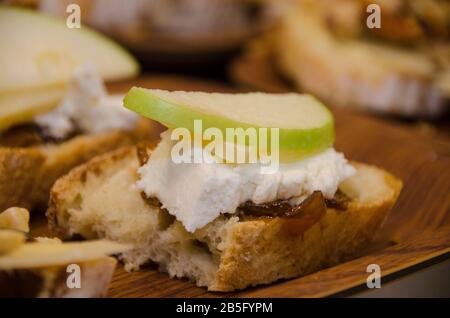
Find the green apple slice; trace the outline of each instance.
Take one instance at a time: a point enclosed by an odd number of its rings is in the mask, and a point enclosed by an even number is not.
[[[66,91],[65,86],[57,86],[41,88],[31,89],[23,91],[19,91],[12,93],[6,93],[0,94],[0,133],[10,127],[18,124],[30,122],[38,115],[52,110],[64,96]]]
[[[30,10],[4,6],[0,6],[0,93],[65,83],[70,77],[77,66],[87,63],[93,64],[100,75],[105,80],[115,80],[133,76],[139,72],[139,66],[135,59],[121,47],[113,41],[83,25],[78,29],[71,29],[66,26],[66,21]]]
[[[279,143],[280,159],[285,162],[298,159],[321,151],[331,146],[334,141],[334,121],[331,113],[326,106],[310,95],[292,94],[269,94],[261,93],[231,94],[177,91],[173,92],[133,87],[125,97],[124,102],[126,107],[144,116],[160,122],[170,128],[181,127],[194,131],[194,120],[202,120],[202,129],[213,127],[220,129],[225,137],[226,128],[279,128]]]

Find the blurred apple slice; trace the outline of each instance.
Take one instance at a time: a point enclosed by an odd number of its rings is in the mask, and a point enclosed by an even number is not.
[[[0,132],[5,130],[14,125],[32,121],[36,115],[50,111],[64,96],[66,89],[64,85],[50,87],[38,88],[23,91],[19,91],[12,93],[0,93]]]
[[[78,29],[71,29],[66,26],[65,20],[52,17],[30,10],[4,6],[0,6],[0,94],[31,88],[53,86],[51,85],[66,83],[77,66],[87,63],[93,64],[100,75],[105,80],[115,80],[135,76],[139,70],[138,63],[127,51],[111,40],[83,25]]]

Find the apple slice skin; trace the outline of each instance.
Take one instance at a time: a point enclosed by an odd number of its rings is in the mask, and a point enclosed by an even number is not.
[[[166,101],[155,95],[145,88],[133,87],[127,94],[124,99],[124,103],[125,107],[146,117],[157,121],[170,128],[182,127],[192,131],[194,130],[194,120],[202,119],[202,125],[203,129],[214,127],[220,129],[225,134],[226,128],[241,128],[246,129],[251,127],[258,128],[263,128],[239,122],[214,115],[208,114]],[[309,129],[295,129],[279,128],[280,158],[282,162],[288,162],[295,161],[320,152],[332,146],[335,138],[333,117],[330,111],[330,121],[322,127]],[[270,137],[270,128],[268,132]]]

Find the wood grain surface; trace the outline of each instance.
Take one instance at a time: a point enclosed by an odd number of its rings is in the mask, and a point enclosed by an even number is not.
[[[450,253],[450,137],[444,133],[438,138],[433,134],[417,129],[416,124],[388,120],[359,113],[353,113],[341,110],[334,110],[336,122],[337,135],[336,148],[346,154],[347,158],[377,165],[386,169],[403,180],[404,187],[399,199],[383,229],[364,253],[358,259],[302,277],[246,290],[236,293],[210,293],[186,280],[172,279],[165,273],[159,273],[154,265],[149,265],[138,272],[126,273],[121,265],[116,270],[109,292],[109,297],[321,297],[330,295],[364,283],[368,275],[366,269],[368,264],[375,263],[380,264],[383,275],[388,275],[443,254]],[[155,88],[190,90],[221,91],[229,92],[237,90],[220,84],[170,76],[152,76],[124,83],[109,85],[110,90],[117,91],[127,89],[132,85]],[[33,233],[47,234],[45,220],[35,219],[33,229]]]

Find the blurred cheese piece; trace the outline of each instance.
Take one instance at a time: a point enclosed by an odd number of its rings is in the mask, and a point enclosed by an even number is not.
[[[16,207],[12,207],[0,213],[0,228],[12,229],[15,230],[27,233],[29,232],[29,212],[27,209]]]
[[[25,232],[29,232],[29,213],[26,209],[13,207],[6,210],[0,214],[0,298],[7,297],[98,297],[106,295],[117,261],[113,258],[107,256],[124,252],[131,248],[127,245],[105,240],[63,243],[59,238],[38,237],[32,242],[27,244]],[[77,288],[72,288],[68,285],[69,275],[79,269],[79,280],[84,282]]]
[[[0,270],[0,297],[100,297],[106,295],[117,261],[108,255],[126,251],[130,248],[125,245],[104,240],[62,243],[59,239],[45,238],[38,238],[32,243],[23,244],[25,238],[22,233],[11,230],[0,230],[0,254]],[[71,288],[69,282],[75,283],[70,275],[78,273],[73,279],[78,279],[80,283],[78,288]],[[7,252],[5,246],[10,249]]]
[[[3,254],[9,253],[14,250],[18,248],[24,244],[26,239],[24,233],[15,230],[9,229],[0,229],[0,258],[1,260]]]

